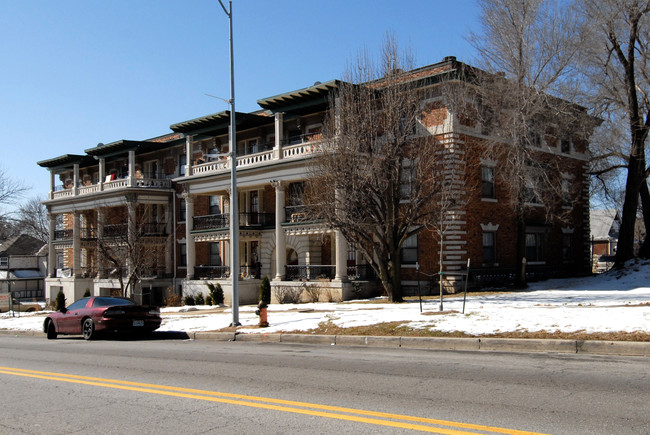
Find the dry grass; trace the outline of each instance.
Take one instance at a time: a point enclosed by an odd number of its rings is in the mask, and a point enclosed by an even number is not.
[[[582,331],[572,332],[522,331],[475,335],[458,332],[444,332],[426,329],[417,329],[409,327],[403,322],[389,322],[372,325],[345,328],[337,326],[331,322],[322,322],[318,327],[307,331],[291,331],[290,333],[300,334],[349,335],[388,336],[423,337],[440,337],[473,338],[487,337],[502,338],[517,338],[585,340],[618,341],[627,341],[650,342],[650,332],[603,332],[589,333]]]

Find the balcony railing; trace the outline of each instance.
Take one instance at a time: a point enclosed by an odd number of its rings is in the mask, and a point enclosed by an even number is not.
[[[239,213],[239,221],[240,227],[269,227],[275,225],[275,215],[272,213],[263,213],[249,212]]]
[[[194,267],[194,279],[224,279],[230,277],[230,266],[220,266],[202,265]],[[261,279],[261,265],[240,265],[240,279]]]
[[[193,219],[193,230],[201,230],[218,229],[229,228],[230,224],[229,214],[213,214],[215,215],[195,216]]]
[[[230,219],[229,214],[215,214],[213,215],[197,216],[193,218],[193,230],[208,230],[225,229],[230,227]],[[275,215],[272,213],[255,213],[248,212],[239,214],[239,223],[240,227],[267,227],[275,225]]]
[[[65,229],[61,230],[55,230],[54,235],[54,240],[68,240],[73,238],[73,230],[71,229]]]
[[[167,223],[148,222],[150,223],[144,223],[141,228],[139,232],[141,236],[167,236]]]
[[[300,205],[298,206],[289,206],[285,207],[285,222],[292,223],[297,223],[314,220],[312,215],[308,206]]]
[[[321,135],[312,133],[286,138],[282,141],[283,144],[281,158],[286,159],[302,157],[314,153],[314,143],[321,139]],[[274,160],[275,158],[272,144],[261,144],[244,154],[237,157],[237,168],[253,166]],[[185,175],[199,175],[230,170],[230,160],[226,158],[219,159],[193,165],[191,173]],[[249,152],[253,150],[257,152]]]
[[[302,280],[300,281],[323,279],[333,279],[336,275],[336,266],[332,265],[285,265],[286,280],[289,281]],[[351,280],[374,281],[377,279],[373,269],[370,265],[347,266],[347,278]]]
[[[230,275],[230,266],[194,266],[194,279],[213,279],[228,278]]]
[[[132,187],[145,188],[166,189],[171,188],[171,181],[169,177],[164,175],[160,176],[156,174],[150,174],[134,176],[135,183],[130,187],[128,177],[119,177],[112,178],[110,174],[102,183],[97,182],[90,184],[79,184],[77,188],[77,195],[84,195],[115,189]],[[52,194],[53,199],[70,197],[75,195],[74,190],[71,185],[56,185]]]

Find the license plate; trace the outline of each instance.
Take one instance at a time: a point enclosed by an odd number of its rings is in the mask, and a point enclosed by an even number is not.
[[[140,327],[144,326],[144,320],[134,320],[133,322],[133,326],[136,327]]]

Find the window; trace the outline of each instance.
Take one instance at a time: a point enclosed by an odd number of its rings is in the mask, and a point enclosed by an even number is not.
[[[409,237],[403,242],[401,250],[401,260],[402,264],[416,264],[418,260],[418,240],[417,234]]]
[[[564,153],[570,153],[571,147],[571,140],[568,138],[562,138],[561,143],[561,152]]]
[[[291,183],[289,187],[289,202],[290,206],[298,206],[304,204],[304,182],[298,182],[294,183]]]
[[[179,175],[184,177],[186,168],[187,160],[187,156],[184,154],[183,154],[179,156]]]
[[[185,244],[181,244],[180,246],[179,244],[180,250],[180,266],[182,267],[186,267],[187,265],[187,247]]]
[[[541,202],[535,180],[533,180],[533,176],[529,173],[526,177],[523,195],[525,203],[532,204],[541,204]]]
[[[492,199],[495,198],[495,189],[494,174],[495,168],[490,166],[482,166],[481,169],[482,193],[482,198],[488,198]]]
[[[3,267],[7,267],[8,265],[8,257],[0,257],[0,266]]]
[[[211,215],[215,215],[220,214],[220,207],[219,203],[220,197],[216,195],[211,195],[209,198],[209,214]]]
[[[542,231],[534,231],[527,230],[525,239],[526,243],[526,259],[528,263],[533,262],[541,262],[545,261],[544,249],[545,241],[545,233]]]
[[[567,262],[572,261],[573,257],[572,240],[572,234],[563,234],[562,243],[562,255],[563,261]]]
[[[212,266],[220,266],[222,265],[220,252],[220,243],[210,243],[209,246],[210,251],[209,252],[209,264]]]
[[[65,267],[64,258],[64,254],[62,253],[57,253],[56,256],[56,268],[58,269],[62,269]]]
[[[496,263],[496,243],[495,245],[496,233],[494,232],[482,232],[482,237],[483,263]]]
[[[416,167],[412,161],[408,160],[404,160],[402,170],[400,173],[400,197],[403,202],[410,199],[414,193],[415,184],[417,175]]]
[[[186,221],[186,215],[187,205],[185,200],[183,199],[180,200],[179,213],[179,221],[182,222]]]

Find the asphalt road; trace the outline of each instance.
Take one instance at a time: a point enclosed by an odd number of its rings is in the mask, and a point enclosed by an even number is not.
[[[407,433],[415,431],[454,433],[650,434],[650,359],[641,357],[592,356],[567,354],[517,354],[477,352],[425,351],[421,350],[178,340],[102,340],[87,342],[75,337],[49,341],[40,337],[0,336],[0,433],[55,434],[101,433],[105,434],[302,433]]]

